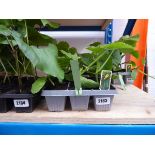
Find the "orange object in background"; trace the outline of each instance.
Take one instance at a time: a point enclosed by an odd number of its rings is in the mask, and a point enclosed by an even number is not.
[[[137,41],[136,49],[139,53],[139,59],[137,60],[132,56],[131,55],[130,60],[134,61],[139,68],[140,70],[144,71],[144,65],[142,63],[143,58],[146,58],[146,53],[147,43],[147,39],[148,23],[148,19],[140,19],[136,20],[136,22],[132,31],[132,35],[140,34],[140,38],[138,42]],[[138,72],[137,76],[134,82],[134,85],[141,89],[142,87],[143,81],[143,77],[144,75],[142,73]]]

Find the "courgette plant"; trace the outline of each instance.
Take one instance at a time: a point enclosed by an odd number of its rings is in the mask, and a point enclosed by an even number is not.
[[[81,73],[84,74],[85,72],[89,72],[91,74],[96,76],[96,80],[98,80],[98,76],[102,70],[109,70],[114,71],[116,72],[121,70],[122,68],[122,58],[126,55],[124,54],[129,54],[135,57],[136,58],[140,57],[139,56],[138,52],[135,49],[135,45],[139,37],[138,35],[134,36],[130,36],[132,37],[127,36],[123,37],[117,41],[110,44],[101,45],[100,43],[95,43],[91,44],[88,48],[91,52],[91,54],[82,54],[81,56],[83,64],[83,66],[81,70]],[[135,67],[135,63],[131,61],[127,63],[129,63],[133,64]]]

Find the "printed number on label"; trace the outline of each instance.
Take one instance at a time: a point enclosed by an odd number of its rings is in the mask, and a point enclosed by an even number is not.
[[[14,106],[17,107],[29,107],[29,101],[26,99],[21,99],[19,100],[14,100]]]
[[[99,105],[106,105],[110,104],[110,97],[99,97],[101,98],[96,98],[96,104]]]

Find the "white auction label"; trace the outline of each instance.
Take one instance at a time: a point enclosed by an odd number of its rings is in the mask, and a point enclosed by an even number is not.
[[[131,78],[127,78],[127,83],[128,83],[132,84],[133,82],[132,76]]]
[[[17,107],[29,107],[29,103],[28,99],[17,99],[15,100],[14,101],[14,106]]]
[[[110,97],[100,97],[96,98],[96,105],[109,105],[110,103]]]

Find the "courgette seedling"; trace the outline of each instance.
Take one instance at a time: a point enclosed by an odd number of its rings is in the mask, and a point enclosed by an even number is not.
[[[105,44],[103,45],[100,43],[96,42],[90,45],[87,49],[90,50],[90,53],[85,53],[80,55],[81,67],[81,75],[87,74],[97,82],[99,82],[99,78],[101,74],[102,70],[106,70],[111,71],[116,73],[112,75],[112,79],[115,78],[122,78],[121,75],[115,74],[118,72],[121,70],[122,70],[122,59],[125,55],[126,54],[130,54],[136,58],[140,57],[139,56],[138,52],[135,50],[135,46],[137,41],[139,37],[138,35],[130,37],[128,36],[126,36],[119,39],[119,40],[109,44]]]
[[[119,79],[122,86],[125,90],[125,86],[121,73],[124,69],[123,65],[131,67],[125,70],[131,72],[131,76],[133,80],[135,79],[138,72],[139,72],[152,78],[155,78],[155,77],[150,76],[145,73],[136,65],[134,61],[128,60],[130,61],[126,62],[123,61],[126,54],[131,55],[135,58],[137,59],[139,58],[139,54],[138,51],[135,50],[136,44],[139,39],[140,36],[138,35],[134,35],[136,36],[124,36],[119,39],[119,40],[112,43],[103,45],[100,43],[96,42],[90,45],[88,48],[91,52],[91,54],[82,54],[81,56],[83,64],[83,65],[81,70],[82,74],[86,73],[91,75],[89,76],[96,78],[96,81],[98,81],[98,78],[102,70],[110,70],[113,72],[112,79],[118,78]],[[144,60],[141,61],[144,62]]]

